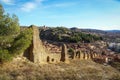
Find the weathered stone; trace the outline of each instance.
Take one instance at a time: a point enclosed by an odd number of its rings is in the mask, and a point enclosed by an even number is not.
[[[82,51],[80,54],[80,59],[84,59],[84,53]]]
[[[68,62],[67,49],[66,45],[64,44],[62,44],[62,46],[61,57],[60,61],[64,62]]]
[[[46,49],[45,44],[44,46],[39,36],[40,32],[39,34],[39,29],[36,27],[32,25],[31,27],[33,30],[33,39],[31,44],[29,48],[25,50],[27,51],[24,52],[24,56],[31,61],[35,63],[54,63],[62,61],[64,62],[68,62],[67,51],[66,45],[64,43],[62,46],[62,51],[60,55],[59,53],[57,54],[56,52],[60,51],[56,49],[58,48],[50,44],[52,48],[52,50],[54,53],[52,53],[48,50],[50,49]]]
[[[93,55],[94,54],[90,53],[90,59],[93,59]]]
[[[87,61],[88,57],[88,53],[85,53],[84,57],[85,56],[84,60],[85,58]]]
[[[70,57],[70,58],[75,59],[92,59],[98,57],[100,57],[100,54],[95,54],[99,52],[93,52],[93,49],[95,48],[95,45],[94,48],[93,47],[92,45],[82,44],[84,45],[79,45],[79,46],[74,44],[70,45],[72,46],[68,45],[66,46],[66,45],[62,43],[62,50],[61,50],[60,46],[61,46],[59,42],[59,45],[56,45],[56,43],[49,42],[45,41],[44,43],[44,41],[42,42],[39,36],[40,35],[39,30],[37,27],[33,26],[30,27],[33,29],[33,39],[31,44],[29,48],[24,52],[24,56],[28,58],[31,61],[35,63],[57,63],[61,61],[64,62],[69,62],[67,51],[67,47],[68,46],[68,48],[72,48],[75,49],[71,52]],[[90,49],[89,47],[90,45]]]
[[[76,58],[80,58],[80,51],[77,51],[76,54]]]
[[[33,59],[33,62],[38,63],[42,63],[46,62],[47,53],[45,48],[42,44],[42,41],[40,40],[39,33],[39,29],[37,27],[33,26],[32,25],[33,33],[33,57],[32,55]]]
[[[73,51],[71,57],[72,55],[72,59],[75,59],[76,56],[75,51]]]

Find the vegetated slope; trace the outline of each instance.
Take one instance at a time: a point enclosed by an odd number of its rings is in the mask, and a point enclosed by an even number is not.
[[[54,28],[49,28],[44,30],[43,28],[41,31],[40,37],[43,39],[55,41],[62,42],[75,42],[73,43],[80,42],[88,42],[86,43],[93,42],[98,40],[102,40],[102,37],[92,34],[88,34],[81,32],[73,31],[67,28],[61,27],[58,27]]]
[[[103,30],[89,29],[81,29],[75,28],[71,28],[72,31],[82,32],[86,33],[95,34],[103,37],[103,40],[109,42],[118,42],[116,43],[120,42],[120,31],[118,30]]]
[[[19,58],[19,60],[14,61],[8,64],[7,64],[0,68],[0,80],[120,80],[120,72],[119,72],[115,69],[108,65],[109,66],[106,66],[99,64],[96,63],[91,60],[74,60],[69,63],[70,64],[63,63],[53,64],[41,65],[37,65],[32,63],[28,61],[24,61],[22,58],[22,62]]]

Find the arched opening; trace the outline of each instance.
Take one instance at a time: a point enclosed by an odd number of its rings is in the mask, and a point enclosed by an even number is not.
[[[50,62],[50,58],[51,57],[47,56],[47,62]]]
[[[52,58],[51,61],[54,62],[54,58]]]

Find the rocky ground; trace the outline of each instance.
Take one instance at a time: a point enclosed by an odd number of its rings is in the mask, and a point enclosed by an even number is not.
[[[28,61],[23,59],[21,60],[22,59],[18,59],[11,62],[12,63],[7,63],[3,65],[1,65],[0,70],[0,80],[120,80],[120,72],[114,68],[108,65],[109,66],[107,66],[93,62],[92,60],[74,60],[69,63],[69,64],[64,63],[60,62],[62,63],[52,64],[45,64],[37,65]]]

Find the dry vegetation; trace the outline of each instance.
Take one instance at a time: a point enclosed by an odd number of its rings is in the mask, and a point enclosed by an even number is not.
[[[85,60],[80,60],[82,61],[76,60],[72,61],[68,64],[64,63],[52,64],[37,65],[32,63],[28,61],[20,60],[16,60],[18,61],[14,61],[10,63],[4,64],[5,65],[1,66],[0,71],[0,80],[120,80],[120,72],[110,66],[106,66],[99,64],[96,63],[90,60],[91,61]]]

